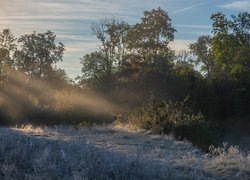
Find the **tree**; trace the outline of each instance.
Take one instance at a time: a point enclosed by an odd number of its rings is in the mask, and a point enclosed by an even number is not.
[[[81,58],[81,63],[83,67],[82,66],[83,79],[87,80],[88,79],[92,79],[90,78],[96,79],[100,78],[106,75],[107,71],[107,67],[108,68],[103,60],[104,58],[105,60],[105,55],[101,52],[97,51],[99,52],[95,52],[88,54],[87,54]]]
[[[249,54],[250,50],[250,15],[248,12],[240,13],[236,16],[232,15],[230,19],[220,12],[218,13],[212,14],[211,18],[213,22],[212,26],[214,35],[212,38],[212,52],[215,60],[215,64],[219,66],[222,73],[217,75],[211,84],[215,95],[217,100],[217,114],[224,117],[240,112],[244,114],[244,112],[249,112],[250,93],[250,58]]]
[[[0,81],[6,80],[6,79],[8,76],[8,69],[14,68],[14,62],[12,58],[12,55],[16,49],[17,45],[16,44],[16,39],[9,29],[4,29],[0,34]]]
[[[126,50],[125,40],[130,26],[125,22],[115,18],[110,18],[112,19],[106,19],[101,22],[101,23],[92,25],[92,29],[95,34],[100,41],[100,51],[102,55],[103,58],[102,61],[106,62],[101,64],[106,66],[100,68],[105,70],[106,77],[110,77],[111,74],[114,69],[118,68],[120,71],[123,67],[123,61],[125,56]],[[91,55],[87,57],[91,57]]]
[[[176,30],[172,27],[171,20],[166,12],[160,8],[156,9],[152,9],[151,11],[144,11],[144,17],[142,17],[140,22],[136,24],[129,30],[127,38],[127,46],[130,52],[131,53],[137,56],[140,60],[147,68],[144,68],[144,71],[158,73],[166,75],[170,74],[169,73],[169,69],[172,65],[172,62],[174,58],[174,53],[168,46],[170,41],[173,41],[174,37],[174,33]]]
[[[193,59],[195,63],[195,65],[201,65],[201,71],[202,71],[206,74],[209,79],[212,71],[215,64],[211,46],[212,38],[209,36],[200,36],[196,42],[192,44],[190,44],[190,47],[189,47],[192,54],[196,56],[197,57]]]
[[[16,51],[14,55],[15,61],[18,69],[33,77],[38,78],[46,78],[50,76],[50,75],[53,70],[53,64],[55,65],[58,61],[62,61],[63,53],[65,49],[63,44],[60,42],[56,46],[55,40],[56,36],[53,32],[49,31],[48,31],[44,33],[39,33],[33,32],[32,34],[28,34],[21,36],[18,40],[18,41],[21,45],[20,44],[21,49]]]
[[[229,80],[232,79],[236,80],[238,79],[235,75],[245,74],[246,72],[250,72],[249,67],[250,62],[250,58],[246,56],[250,49],[250,14],[246,12],[244,13],[239,13],[238,16],[231,16],[233,20],[228,20],[225,15],[219,12],[219,13],[212,14],[211,18],[213,21],[213,30],[214,36],[212,39],[212,49],[215,60],[218,64],[222,66],[222,69],[224,73],[225,79]]]
[[[246,12],[242,13],[239,13],[238,16],[232,16],[232,20],[230,22],[230,26],[233,31],[233,33],[240,44],[238,49],[236,52],[235,58],[237,62],[236,66],[233,67],[231,71],[232,78],[238,80],[242,82],[246,82],[250,84],[250,13]]]
[[[141,55],[145,60],[147,55],[161,55],[166,56],[164,55],[169,54],[170,49],[169,49],[168,45],[170,41],[173,41],[174,37],[174,32],[176,32],[176,30],[172,27],[171,20],[166,12],[160,8],[156,9],[152,9],[151,11],[144,11],[144,16],[145,17],[141,18],[141,22],[134,25],[131,29],[128,34],[128,48],[132,51],[136,53]]]
[[[58,89],[62,89],[66,87],[72,82],[69,81],[71,81],[64,70],[59,68],[54,68],[52,72],[51,72],[49,77],[46,77],[49,79],[46,79],[46,84],[47,82],[50,86],[51,87]]]

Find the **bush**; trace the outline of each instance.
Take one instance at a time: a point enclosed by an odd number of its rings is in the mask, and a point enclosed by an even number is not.
[[[183,101],[179,102],[174,102],[170,100],[157,101],[153,98],[149,99],[148,103],[129,114],[123,115],[122,119],[127,123],[133,124],[138,127],[147,130],[151,131],[152,133],[163,134],[173,134],[176,138],[181,139],[186,139],[192,142],[198,146],[205,150],[212,144],[216,144],[214,140],[213,133],[210,127],[209,123],[206,122],[204,116],[200,113],[195,112],[192,108],[193,107],[189,97],[186,97]]]

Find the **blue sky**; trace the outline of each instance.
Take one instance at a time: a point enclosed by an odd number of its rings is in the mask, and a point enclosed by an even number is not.
[[[177,30],[175,37],[175,41],[170,45],[174,50],[179,51],[187,48],[188,44],[192,43],[201,35],[211,34],[211,22],[209,18],[212,13],[220,11],[227,15],[236,14],[241,11],[250,11],[250,0],[198,0],[1,0],[0,5],[0,28],[1,32],[5,28],[10,28],[17,37],[21,35],[33,32],[33,31],[42,32],[49,30],[53,31],[57,36],[57,40],[63,42],[66,48],[64,59],[58,66],[66,70],[67,74],[72,78],[80,74],[81,67],[80,62],[80,58],[85,54],[98,49],[98,42],[91,30],[92,23],[96,23],[103,18],[115,16],[121,18],[131,24],[138,22],[143,15],[143,11],[159,7],[167,11],[172,20],[172,24]]]

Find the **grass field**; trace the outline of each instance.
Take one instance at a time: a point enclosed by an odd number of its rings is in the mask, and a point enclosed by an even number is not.
[[[0,128],[0,179],[103,179],[250,179],[250,154],[241,152],[237,147],[226,147],[222,148],[212,149],[210,154],[206,154],[194,147],[189,142],[177,141],[170,136],[152,135],[145,132],[126,131],[125,129],[118,129],[113,127],[77,128],[63,126],[59,126],[51,128],[45,127],[39,127],[26,126],[17,128]]]

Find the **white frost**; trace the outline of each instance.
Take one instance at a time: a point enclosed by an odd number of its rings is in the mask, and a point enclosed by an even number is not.
[[[30,126],[19,128],[0,128],[0,179],[224,179],[250,179],[250,153],[241,153],[237,147],[226,147],[213,149],[214,155],[204,153],[187,142],[178,141],[171,137],[158,135],[150,135],[143,132],[129,132],[112,128],[93,128],[87,129],[83,128],[77,129],[70,127],[59,126],[52,128],[35,128]]]

